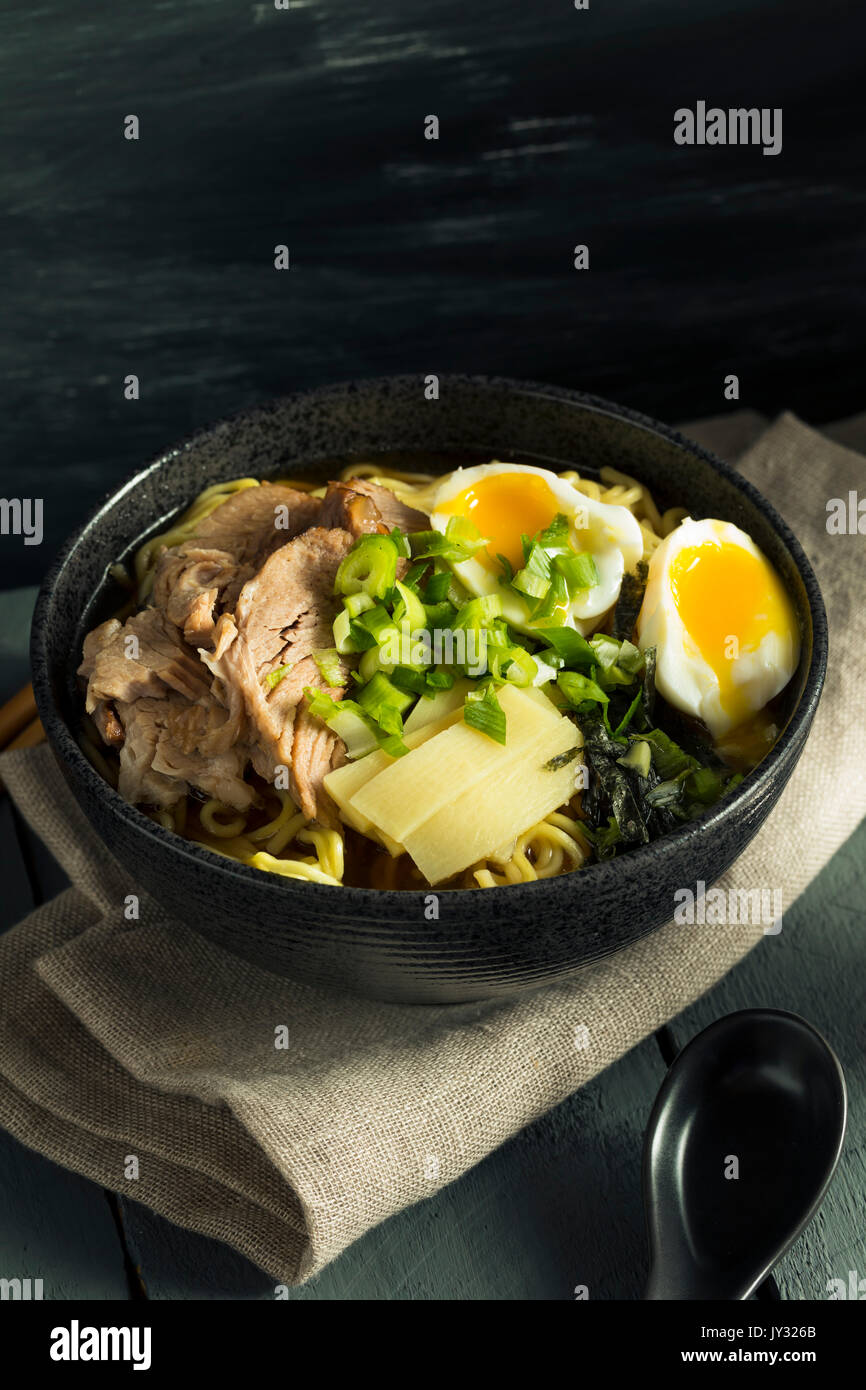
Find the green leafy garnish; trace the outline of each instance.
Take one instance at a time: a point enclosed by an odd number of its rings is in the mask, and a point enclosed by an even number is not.
[[[577,594],[599,584],[599,574],[596,562],[592,554],[583,553],[557,554],[553,560],[554,567],[560,572],[565,580],[569,594],[572,598]]]
[[[293,668],[294,663],[289,663],[278,667],[264,678],[264,683],[270,691],[274,689],[277,685]]]
[[[340,660],[340,653],[334,648],[321,649],[312,653],[313,659],[319,670],[326,685],[333,688],[342,686],[344,678]]]
[[[426,531],[409,534],[408,539],[413,557],[417,559],[426,558],[436,558],[456,563],[464,561],[488,544],[488,538],[482,537],[477,527],[467,519],[459,517],[450,517],[444,534],[437,531]]]
[[[366,534],[358,538],[339,566],[335,580],[334,593],[345,595],[363,592],[376,599],[383,599],[389,594],[395,583],[398,548],[392,537],[375,534]]]
[[[501,745],[506,744],[506,721],[505,714],[500,705],[492,685],[488,685],[469,692],[464,702],[463,713],[464,722],[469,726],[486,735]]]

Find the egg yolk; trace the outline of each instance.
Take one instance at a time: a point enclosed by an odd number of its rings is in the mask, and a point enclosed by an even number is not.
[[[506,557],[515,571],[523,567],[522,533],[531,537],[551,523],[559,509],[556,497],[544,479],[528,473],[499,473],[479,479],[476,483],[437,507],[437,512],[447,515],[457,515],[470,519],[489,542],[489,547],[474,556],[489,568],[498,567],[495,556],[500,554]]]
[[[707,541],[695,546],[685,547],[672,559],[669,572],[672,595],[684,627],[717,678],[721,705],[738,724],[753,714],[746,692],[732,679],[736,658],[757,649],[768,632],[790,637],[796,652],[797,630],[793,608],[777,574],[764,559],[735,544]]]

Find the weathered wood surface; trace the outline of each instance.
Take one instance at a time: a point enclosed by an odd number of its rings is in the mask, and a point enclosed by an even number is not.
[[[846,0],[826,0],[819,10],[785,0],[619,0],[576,11],[571,0],[290,0],[290,9],[232,0],[170,0],[131,7],[100,0],[81,6],[47,0],[0,11],[4,224],[2,250],[2,495],[45,497],[44,546],[0,545],[0,587],[35,581],[70,528],[119,477],[192,429],[272,395],[328,381],[387,372],[460,370],[528,376],[592,390],[669,420],[722,411],[724,374],[740,375],[741,401],[770,414],[790,405],[814,422],[862,409],[863,266],[866,239],[862,80],[866,11]],[[673,112],[700,99],[726,106],[783,107],[783,150],[773,158],[754,148],[682,148],[673,143]],[[292,272],[273,270],[274,246],[289,245]],[[590,271],[571,268],[577,243],[590,247]],[[123,400],[126,374],[140,376],[141,400]],[[140,117],[139,141],[122,137],[127,114]],[[428,113],[441,119],[439,141],[422,136]]]

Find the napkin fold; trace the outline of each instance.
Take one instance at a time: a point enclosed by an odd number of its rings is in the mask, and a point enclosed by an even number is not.
[[[19,809],[68,873],[72,886],[0,938],[0,1122],[25,1144],[104,1185],[142,1201],[175,1223],[231,1243],[281,1284],[304,1282],[375,1224],[451,1182],[500,1144],[573,1092],[708,990],[764,936],[761,925],[704,926],[673,923],[563,982],[512,1000],[457,1006],[401,1006],[338,996],[260,971],[209,944],[137,891],[134,880],[108,854],[75,803],[46,746],[0,757],[0,773]],[[685,428],[709,447],[732,453],[753,440],[738,467],[785,515],[816,569],[830,617],[831,657],[826,690],[805,752],[773,815],[717,886],[723,889],[780,889],[787,908],[866,814],[866,733],[860,699],[866,677],[866,643],[858,587],[863,539],[827,531],[827,501],[866,489],[866,459],[786,414],[762,432],[761,417],[744,412]],[[866,450],[866,415],[845,423],[840,436]],[[139,920],[123,916],[127,894],[139,896]]]

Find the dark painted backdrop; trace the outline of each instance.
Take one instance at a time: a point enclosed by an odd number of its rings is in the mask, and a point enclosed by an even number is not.
[[[60,541],[97,498],[137,464],[191,429],[270,395],[347,377],[401,371],[492,371],[574,384],[671,420],[725,410],[723,375],[739,374],[742,404],[770,412],[789,405],[815,422],[863,408],[865,12],[848,0],[798,6],[787,0],[592,0],[586,12],[563,0],[293,0],[288,11],[240,0],[156,0],[155,4],[46,0],[38,5],[5,4],[0,15],[4,240],[2,248],[2,495],[45,497],[46,540],[39,548],[0,538],[0,585],[38,579]],[[673,143],[673,111],[697,102],[784,108],[783,152],[773,159],[752,148],[681,149]],[[572,246],[589,244],[590,272],[572,269]],[[293,270],[273,269],[275,244],[289,245]],[[125,374],[141,377],[141,400],[123,400]],[[422,138],[427,114],[441,119],[439,142]],[[127,114],[140,117],[139,142],[122,138]]]

